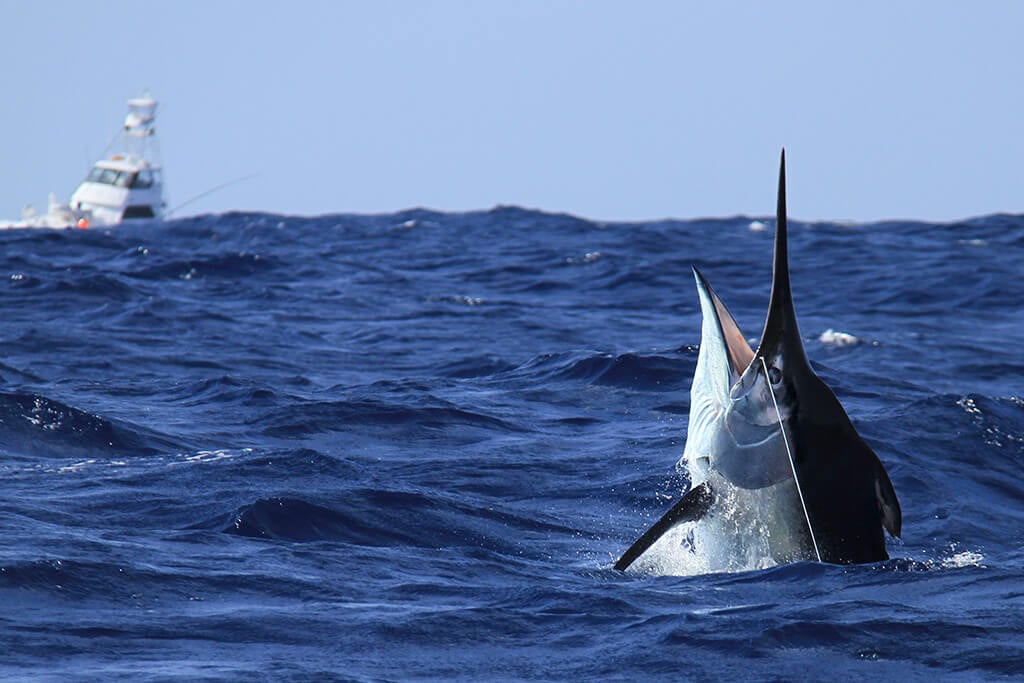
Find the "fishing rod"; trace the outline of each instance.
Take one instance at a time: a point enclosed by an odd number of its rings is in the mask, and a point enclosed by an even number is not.
[[[176,212],[183,207],[222,189],[253,178],[259,175],[258,173],[252,173],[220,184],[201,193],[176,206],[165,213],[165,218],[169,218]]]

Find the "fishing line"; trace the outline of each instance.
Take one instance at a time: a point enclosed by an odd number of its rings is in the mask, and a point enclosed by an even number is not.
[[[788,454],[794,480],[807,525],[818,562],[822,562],[820,552],[816,541],[806,505],[795,466],[795,460],[789,445],[788,440],[777,401],[772,387],[772,383],[764,357],[760,358],[763,367],[769,390],[779,420],[780,430],[782,434],[784,445]]]
[[[258,176],[258,173],[254,173],[231,180],[218,185],[201,193],[176,206],[164,214],[165,219],[169,217],[183,207],[209,195],[220,190],[241,182]]]

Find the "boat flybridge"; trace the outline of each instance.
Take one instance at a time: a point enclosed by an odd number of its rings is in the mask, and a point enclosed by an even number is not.
[[[7,227],[73,227],[83,228],[117,225],[125,221],[141,219],[161,219],[164,215],[162,167],[157,160],[159,156],[154,126],[157,101],[147,94],[128,101],[128,112],[123,126],[102,159],[96,162],[86,177],[74,192],[66,205],[59,203],[51,192],[47,214],[37,215],[30,205],[23,212],[22,220]]]

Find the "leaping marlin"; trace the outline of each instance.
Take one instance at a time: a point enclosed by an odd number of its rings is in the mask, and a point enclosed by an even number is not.
[[[752,351],[736,322],[699,270],[694,269],[703,317],[701,343],[692,387],[688,434],[683,456],[692,484],[691,490],[621,556],[614,568],[625,571],[660,538],[682,522],[696,522],[689,544],[692,551],[712,555],[711,568],[739,567],[750,557],[752,542],[775,563],[808,559],[834,563],[863,563],[888,559],[883,528],[898,537],[901,530],[901,509],[885,467],[855,429],[835,395],[810,367],[800,336],[791,293],[788,260],[784,149],[780,165],[772,286],[768,312],[757,351]]]

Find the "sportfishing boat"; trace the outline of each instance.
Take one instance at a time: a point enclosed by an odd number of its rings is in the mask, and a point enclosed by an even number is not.
[[[23,210],[22,220],[1,227],[40,227],[49,228],[74,227],[83,228],[117,225],[125,221],[141,219],[160,219],[164,216],[163,181],[154,126],[157,101],[147,94],[128,101],[128,112],[121,130],[72,195],[68,204],[61,204],[51,192],[47,213],[39,215],[30,205]]]

